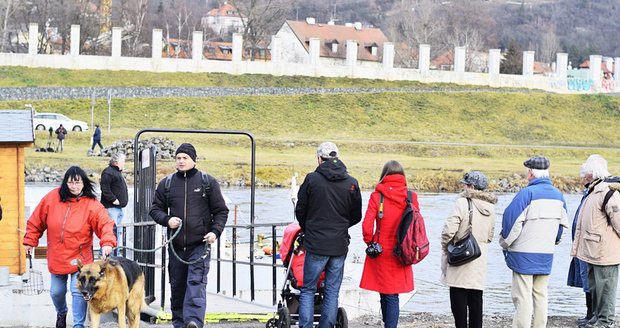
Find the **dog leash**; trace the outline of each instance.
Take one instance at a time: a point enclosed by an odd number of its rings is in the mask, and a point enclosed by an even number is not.
[[[182,220],[179,225],[179,226],[173,234],[168,240],[158,247],[154,249],[138,249],[126,246],[118,246],[113,248],[113,250],[127,249],[135,252],[144,253],[155,252],[161,249],[170,243],[170,248],[174,256],[182,263],[187,265],[191,265],[199,262],[210,256],[211,250],[211,244],[205,242],[205,247],[204,254],[199,258],[192,261],[186,261],[179,256],[171,243],[176,236],[180,233],[183,222]]]

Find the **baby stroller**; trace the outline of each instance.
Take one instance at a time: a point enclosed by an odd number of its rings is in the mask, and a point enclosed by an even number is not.
[[[273,318],[268,321],[266,327],[269,328],[287,328],[298,324],[299,318],[299,309],[300,289],[303,285],[303,268],[305,256],[305,251],[302,244],[302,235],[300,226],[296,223],[291,223],[284,230],[282,242],[280,248],[280,256],[283,263],[287,268],[285,273],[286,277],[285,281],[281,294],[282,299],[278,303],[278,307],[277,318]],[[315,298],[314,317],[313,321],[315,325],[318,324],[323,302],[325,272],[320,275]],[[348,328],[348,320],[345,308],[339,307],[337,313],[336,328]]]

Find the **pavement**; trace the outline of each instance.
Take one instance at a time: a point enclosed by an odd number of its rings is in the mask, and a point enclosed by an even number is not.
[[[229,265],[222,265],[220,275],[221,280],[220,291],[216,290],[217,270],[213,264],[209,274],[209,283],[207,287],[207,327],[265,327],[266,321],[275,316],[277,306],[273,304],[272,288],[277,285],[277,294],[276,301],[280,300],[280,290],[284,280],[284,268],[277,268],[275,286],[271,279],[272,270],[270,266],[255,266],[255,301],[250,300],[248,277],[250,273],[247,266],[238,265],[235,271]],[[50,278],[46,259],[33,259],[33,268],[21,276],[10,274],[8,285],[0,286],[0,298],[3,304],[0,308],[0,327],[55,327],[56,313],[49,294]],[[340,303],[346,310],[350,321],[357,316],[378,314],[378,294],[365,291],[358,288],[362,267],[362,263],[350,263],[345,269],[345,276],[340,294]],[[163,310],[160,298],[150,304],[151,312],[150,322],[142,321],[139,327],[173,327],[169,322],[171,316],[169,306],[170,286],[166,278]],[[117,318],[112,314],[102,316],[102,327],[116,327]],[[155,296],[161,298],[161,270],[155,270]],[[24,278],[29,278],[30,284],[42,280],[35,288],[25,289]],[[412,295],[402,294],[401,301],[404,305]],[[236,274],[237,278],[234,290],[232,277]],[[71,298],[68,293],[67,300],[70,310]],[[71,323],[71,311],[69,311],[67,322]],[[269,262],[270,258],[256,259]]]
[[[0,286],[0,298],[3,304],[0,308],[0,327],[55,327],[56,312],[51,300],[49,292],[50,280],[50,275],[47,269],[47,261],[43,259],[34,259],[33,268],[21,276],[13,274],[9,275],[8,285]],[[259,319],[263,321],[273,316],[275,306],[248,301],[208,291],[207,300],[207,316],[214,320],[241,321],[232,325],[222,325],[226,327],[264,327],[266,323],[255,321],[250,323],[246,320]],[[170,314],[169,304],[165,305],[164,311],[160,311],[160,299],[151,303],[152,313],[160,313],[162,318],[169,318]],[[102,327],[117,327],[115,314],[107,314],[102,317]],[[168,323],[164,322],[157,324],[153,324],[146,322],[141,322],[141,327],[173,327]],[[68,293],[67,302],[70,310],[71,298]],[[67,323],[71,323],[71,311],[69,311]],[[167,290],[167,299],[171,291]],[[28,282],[23,281],[28,278]],[[214,323],[209,323],[208,327]]]

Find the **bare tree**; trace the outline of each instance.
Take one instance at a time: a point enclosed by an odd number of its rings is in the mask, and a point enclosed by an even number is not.
[[[141,42],[141,35],[143,31],[144,24],[147,17],[149,6],[149,0],[121,0],[121,19],[124,32],[130,37],[124,41],[130,56],[135,56],[139,53],[141,53],[139,46]]]
[[[187,0],[173,0],[168,5],[163,8],[165,23],[166,38],[168,41],[167,47],[169,48],[173,45],[169,41],[172,35],[179,39],[175,54],[175,57],[179,57],[181,51],[185,51],[188,56],[191,54],[191,47],[189,43],[194,26],[191,24],[193,12],[189,8]]]
[[[64,54],[68,51],[68,47],[70,40],[71,25],[79,22],[79,18],[82,14],[83,7],[79,1],[65,0],[57,0],[57,3],[51,7],[49,23],[49,26],[55,30],[53,36],[56,44],[60,41],[60,53]],[[54,52],[59,50],[53,49]],[[78,51],[76,48],[74,51]]]
[[[243,24],[243,32],[244,48],[249,48],[250,59],[254,60],[258,54],[257,52],[261,42],[267,43],[272,35],[281,27],[285,20],[287,15],[292,7],[292,0],[234,0],[230,2],[238,9],[239,16],[242,20]]]
[[[396,42],[404,42],[411,47],[415,47],[419,44],[431,44],[437,41],[442,30],[442,24],[441,20],[437,19],[437,12],[438,6],[433,0],[420,0],[415,2],[411,1],[405,1],[398,5],[388,14],[386,25],[388,26],[387,30],[390,38]]]
[[[2,31],[1,36],[2,34],[2,38],[0,41],[0,52],[4,52],[5,50],[5,45],[10,40],[7,40],[8,30],[8,26],[9,18],[13,10],[14,10],[12,4],[12,0],[7,0],[0,2],[0,9],[4,9],[4,17],[2,17]]]
[[[492,30],[493,22],[488,19],[488,15],[481,1],[466,0],[468,1],[455,1],[449,6],[442,7],[440,16],[444,22],[439,46],[444,51],[452,50],[456,47],[462,46],[466,47],[466,60],[465,65],[467,71],[482,71],[486,66],[486,60],[482,53],[486,46],[485,40],[490,32],[483,36],[483,31]]]
[[[561,47],[559,39],[556,34],[555,28],[549,28],[546,33],[542,35],[542,39],[540,42],[538,54],[539,60],[545,63],[550,63],[554,61],[557,53],[561,51]]]
[[[37,47],[37,53],[49,53],[50,49],[50,42],[48,30],[51,18],[51,9],[54,5],[51,0],[33,0],[20,7],[21,13],[21,23],[26,31],[30,23],[37,23],[40,37],[38,38]]]
[[[439,38],[441,34],[442,28],[441,20],[437,19],[437,11],[439,7],[431,0],[406,0],[399,3],[392,10],[387,13],[383,30],[387,33],[388,39],[392,40],[397,45],[395,49],[396,63],[405,67],[415,67],[418,61],[417,50],[419,44],[431,44],[436,45],[430,48],[434,56],[438,54],[439,50],[436,46],[439,44]]]

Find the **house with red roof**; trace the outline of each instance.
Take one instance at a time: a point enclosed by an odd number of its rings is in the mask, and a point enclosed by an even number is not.
[[[357,59],[360,64],[368,63],[373,64],[381,63],[383,58],[383,49],[384,43],[389,42],[387,38],[380,29],[372,27],[365,27],[360,23],[341,25],[335,25],[332,21],[326,24],[316,23],[315,18],[309,18],[304,21],[287,20],[275,35],[281,39],[280,43],[282,51],[282,60],[286,62],[299,63],[309,63],[310,38],[320,38],[320,45],[319,58],[323,64],[342,64],[346,59],[346,50],[347,40],[354,40],[357,44]]]
[[[604,57],[603,59],[604,59],[601,63],[601,72],[604,74],[608,74],[612,75],[614,70],[614,62],[612,58],[608,57]],[[590,61],[591,60],[587,59],[579,65],[579,69],[589,69],[590,67]]]

